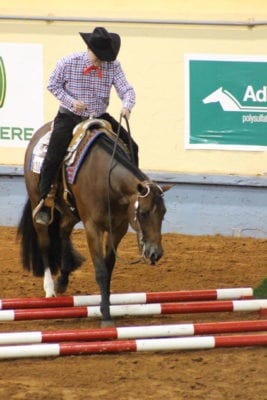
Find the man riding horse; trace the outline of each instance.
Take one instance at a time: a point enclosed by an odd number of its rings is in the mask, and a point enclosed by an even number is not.
[[[119,35],[115,33],[109,33],[104,27],[96,27],[92,33],[79,33],[87,46],[87,51],[73,54],[62,58],[57,64],[49,79],[48,89],[60,102],[59,110],[54,120],[50,140],[45,158],[42,166],[39,185],[40,200],[38,205],[33,211],[33,217],[36,224],[49,225],[52,219],[51,212],[51,203],[48,196],[53,187],[66,151],[71,140],[74,127],[83,120],[90,118],[98,118],[108,121],[115,133],[120,132],[120,137],[128,146],[131,142],[135,163],[138,167],[138,146],[123,127],[106,111],[109,104],[111,89],[113,85],[122,103],[121,116],[128,119],[135,102],[135,92],[133,88],[128,82],[122,69],[120,62],[116,59],[120,49],[121,40]]]

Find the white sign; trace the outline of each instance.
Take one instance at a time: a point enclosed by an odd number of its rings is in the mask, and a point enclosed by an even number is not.
[[[26,147],[33,134],[43,123],[43,65],[42,46],[38,44],[28,44],[0,43],[0,147]]]

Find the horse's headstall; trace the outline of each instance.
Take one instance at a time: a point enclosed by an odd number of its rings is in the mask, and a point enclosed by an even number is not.
[[[151,190],[151,186],[155,186],[159,189],[160,193],[161,198],[162,197],[164,196],[164,192],[162,188],[158,185],[154,183],[146,182],[145,186],[146,190],[147,188],[146,193],[142,194],[139,190],[139,195],[138,193],[137,198],[134,204],[135,213],[135,217],[134,220],[137,221],[138,219],[137,217],[140,204],[139,201],[140,198],[145,198],[150,194]]]

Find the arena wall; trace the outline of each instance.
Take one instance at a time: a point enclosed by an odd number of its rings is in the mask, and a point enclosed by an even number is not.
[[[191,149],[185,148],[186,113],[185,90],[185,56],[189,54],[231,55],[242,56],[265,55],[266,24],[256,24],[262,20],[267,5],[264,0],[249,0],[239,1],[221,0],[220,2],[191,0],[185,2],[180,0],[157,0],[152,2],[139,0],[134,2],[114,1],[90,2],[79,0],[66,6],[65,2],[59,0],[43,2],[20,1],[15,0],[4,5],[1,10],[0,43],[32,43],[41,45],[43,56],[43,111],[44,120],[40,124],[54,117],[58,103],[46,89],[49,74],[61,56],[84,49],[83,43],[78,33],[82,31],[91,31],[96,25],[105,25],[109,30],[118,32],[122,38],[122,47],[119,57],[129,80],[135,87],[137,95],[137,102],[130,121],[132,134],[140,145],[141,167],[145,169],[180,173],[261,175],[266,173],[267,151],[251,151]],[[24,148],[12,148],[11,152],[7,152],[5,147],[0,147],[0,164],[23,164]],[[119,117],[120,102],[113,93],[109,111]],[[31,108],[31,97],[24,99]],[[205,78],[200,76],[199,82]]]

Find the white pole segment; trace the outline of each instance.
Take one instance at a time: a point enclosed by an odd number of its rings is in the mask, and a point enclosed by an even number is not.
[[[16,332],[4,333],[0,333],[0,345],[6,345],[11,343],[14,344],[28,344],[41,343],[42,341],[42,333],[37,331],[36,332],[32,331],[33,332]]]
[[[156,304],[141,304],[119,305],[112,305],[110,309],[111,315],[113,317],[121,316],[134,315],[146,315],[157,314],[155,315],[161,314],[161,304],[154,303]],[[102,315],[100,311],[100,307],[98,306],[93,306],[91,307],[87,307],[88,316],[99,317]]]
[[[187,336],[194,335],[194,324],[181,324],[179,325],[160,325],[150,326],[128,327],[117,327],[117,333],[118,339],[142,338],[161,337],[183,336]]]
[[[142,340],[140,339],[136,341],[137,351],[146,351],[169,350],[202,349],[215,348],[215,340],[212,336],[210,337],[201,337],[179,338],[157,339],[149,339],[151,340],[146,339]]]
[[[126,294],[122,293],[118,294],[111,294],[110,297],[110,304],[116,305],[117,304],[129,304],[146,303],[147,299],[146,293],[132,293]],[[76,295],[78,296],[73,296],[73,300],[74,306],[85,306],[83,305],[90,306],[96,306],[100,304],[101,300],[101,296],[99,295]]]
[[[14,310],[1,310],[0,315],[0,321],[14,321],[15,319],[15,314]]]
[[[216,290],[217,294],[217,299],[220,300],[236,299],[240,297],[252,297],[253,295],[253,289],[249,287],[247,288],[234,288],[218,289]]]
[[[135,304],[139,303],[141,304],[146,303],[147,299],[147,297],[146,293],[129,293],[128,297],[123,294],[111,294],[110,299],[111,304]]]
[[[60,344],[34,344],[32,345],[26,345],[10,346],[0,347],[0,359],[16,358],[35,357],[39,357],[60,356]]]
[[[267,307],[267,299],[256,299],[254,300],[244,300],[246,301],[239,300],[235,300],[231,303],[233,303],[233,311],[257,311],[261,309],[266,309]]]
[[[99,305],[101,300],[101,296],[99,295],[77,295],[73,296],[73,305],[76,306],[85,306],[83,305],[90,306],[94,306]]]

